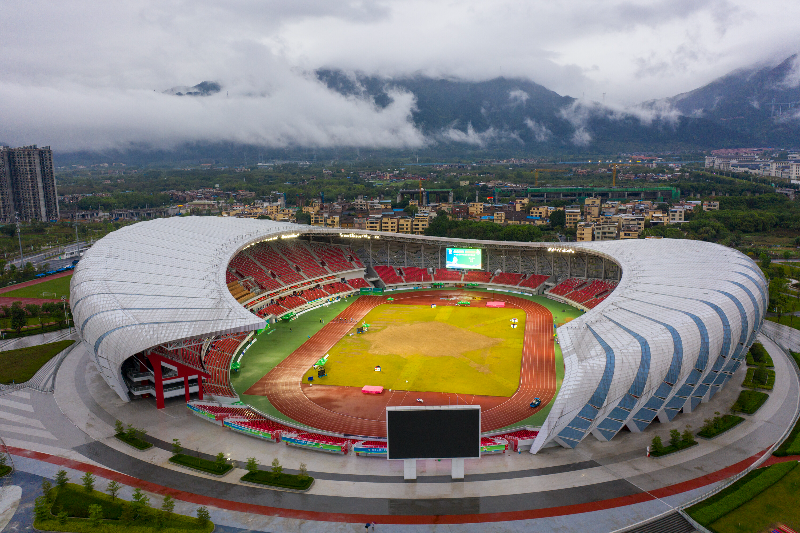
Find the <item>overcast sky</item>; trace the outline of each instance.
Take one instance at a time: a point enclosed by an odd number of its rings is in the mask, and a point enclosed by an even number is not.
[[[414,97],[398,93],[392,106],[380,112],[364,102],[330,93],[308,73],[319,67],[351,69],[390,77],[419,73],[479,80],[500,76],[528,78],[562,94],[599,101],[624,106],[692,90],[736,68],[784,58],[800,50],[800,2],[725,0],[594,1],[578,0],[523,1],[495,0],[279,0],[128,0],[124,2],[3,0],[0,21],[0,141],[16,145],[35,143],[61,149],[124,147],[130,143],[161,145],[180,141],[230,140],[277,146],[292,144],[412,147],[428,142],[409,122]],[[181,98],[161,93],[174,86],[190,86],[207,79],[221,83],[223,92],[210,98]]]

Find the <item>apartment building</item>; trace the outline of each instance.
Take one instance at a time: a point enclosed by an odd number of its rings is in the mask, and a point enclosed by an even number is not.
[[[59,216],[58,196],[53,167],[52,152],[49,146],[41,148],[34,145],[18,148],[0,147],[0,222],[14,222],[18,216],[21,221],[42,221],[57,220]]]
[[[594,223],[590,222],[579,222],[576,229],[576,238],[577,242],[587,242],[593,240],[594,227]]]
[[[566,227],[576,227],[578,222],[581,220],[581,212],[580,208],[565,208],[566,222]]]

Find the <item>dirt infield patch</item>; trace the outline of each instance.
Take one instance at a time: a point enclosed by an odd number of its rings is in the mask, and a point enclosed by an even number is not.
[[[421,323],[391,325],[373,335],[371,342],[370,353],[377,355],[390,355],[394,354],[406,357],[417,355],[432,357],[455,357],[467,351],[486,349],[501,343],[501,339],[489,337],[442,322],[425,322]]]

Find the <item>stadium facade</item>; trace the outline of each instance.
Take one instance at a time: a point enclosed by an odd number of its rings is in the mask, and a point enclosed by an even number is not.
[[[445,247],[478,247],[484,250],[485,288],[504,273],[543,280],[537,287],[513,286],[516,292],[541,294],[583,308],[588,312],[556,329],[566,367],[563,385],[530,450],[534,453],[550,443],[572,448],[588,435],[608,441],[624,428],[638,433],[658,418],[661,422],[672,420],[680,411],[689,412],[720,390],[740,366],[765,317],[768,285],[759,268],[748,257],[730,248],[699,241],[660,239],[572,243],[520,243],[467,240],[314,227],[258,220],[204,217],[180,217],[140,223],[120,229],[97,242],[77,265],[71,284],[70,303],[78,332],[102,377],[127,402],[136,388],[137,370],[156,372],[165,385],[170,378],[176,394],[203,393],[204,380],[212,379],[206,353],[218,340],[237,339],[266,326],[266,319],[273,319],[268,302],[253,293],[247,309],[231,294],[232,261],[258,247],[296,240],[330,262],[319,261],[315,269],[293,265],[298,276],[348,287],[345,281],[371,279],[380,286],[374,266],[391,265],[433,272],[442,265]],[[561,281],[582,278],[611,283],[612,290],[581,304],[557,294]],[[339,261],[335,255],[346,247],[354,256]],[[302,258],[284,249],[285,257]],[[336,260],[349,265],[334,269]],[[269,276],[260,287],[271,285]]]

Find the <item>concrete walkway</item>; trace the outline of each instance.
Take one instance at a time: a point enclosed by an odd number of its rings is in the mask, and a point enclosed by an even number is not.
[[[0,432],[13,451],[17,470],[51,477],[59,467],[69,467],[77,478],[89,469],[106,479],[119,477],[121,483],[150,490],[154,503],[164,494],[171,493],[189,506],[210,505],[214,521],[225,526],[261,531],[363,531],[364,520],[376,520],[379,531],[613,531],[654,516],[699,496],[751,464],[781,436],[797,410],[800,391],[796,373],[778,349],[766,340],[765,345],[775,361],[777,381],[768,401],[757,413],[731,431],[679,453],[657,459],[645,458],[644,449],[656,433],[666,439],[669,429],[683,429],[687,424],[696,430],[717,411],[726,412],[740,391],[744,367],[712,401],[666,425],[654,424],[641,434],[623,433],[607,444],[587,437],[575,450],[548,448],[537,454],[504,454],[466,461],[466,479],[460,483],[449,480],[449,461],[422,461],[417,483],[403,482],[401,463],[379,459],[324,454],[261,441],[210,424],[189,413],[181,400],[168,401],[165,410],[157,411],[153,401],[122,402],[101,379],[84,349],[76,349],[66,358],[57,376],[55,396],[24,390],[0,398]],[[237,480],[245,471],[238,469],[221,479],[190,473],[168,463],[171,439],[179,437],[184,447],[210,456],[222,451],[240,464],[253,455],[264,466],[277,457],[289,472],[304,462],[317,482],[308,494],[294,494],[243,485]],[[155,447],[145,452],[136,451],[113,437],[113,423],[116,419],[147,429]]]

